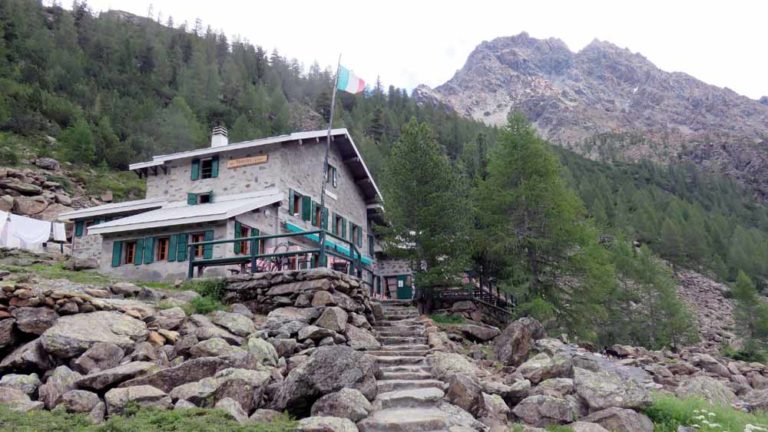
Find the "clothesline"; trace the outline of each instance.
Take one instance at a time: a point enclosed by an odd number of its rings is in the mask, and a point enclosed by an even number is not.
[[[7,212],[0,211],[0,247],[17,248],[32,250],[41,249],[43,244],[52,239],[59,242],[66,242],[66,231],[63,223],[38,220]]]

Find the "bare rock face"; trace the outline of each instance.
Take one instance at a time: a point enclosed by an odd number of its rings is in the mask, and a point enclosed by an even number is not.
[[[494,350],[498,359],[505,365],[518,366],[527,359],[535,341],[545,336],[543,327],[539,322],[534,319],[525,317],[518,320],[508,325],[495,341],[494,346]]]
[[[651,398],[649,392],[637,382],[623,377],[609,371],[602,370],[597,372],[575,367],[573,381],[576,392],[589,406],[591,410],[599,410],[611,407],[629,408],[636,409],[645,407],[651,403]]]
[[[504,125],[510,112],[521,111],[546,139],[592,158],[604,157],[593,143],[606,136],[621,160],[648,158],[664,163],[680,158],[753,187],[764,198],[768,197],[768,151],[765,138],[768,134],[768,105],[735,93],[731,90],[709,85],[683,73],[671,73],[661,70],[641,55],[597,39],[577,53],[572,52],[558,39],[536,39],[523,32],[515,36],[499,38],[481,43],[469,56],[464,66],[450,80],[434,89],[419,85],[412,96],[421,104],[448,106],[460,114],[494,125]]]
[[[121,313],[103,311],[66,316],[59,319],[54,326],[45,331],[40,338],[46,351],[60,358],[69,358],[84,352],[96,342],[106,342],[113,343],[122,348],[132,347],[134,343],[146,339],[148,332],[145,323]]]

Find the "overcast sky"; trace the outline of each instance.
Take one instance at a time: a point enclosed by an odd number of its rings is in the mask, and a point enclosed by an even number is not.
[[[531,36],[539,38],[555,37],[564,41],[575,52],[597,38],[640,53],[664,70],[685,72],[711,84],[730,88],[753,99],[768,94],[768,0],[711,1],[707,0],[654,0],[632,1],[601,0],[471,1],[430,1],[408,0],[367,1],[293,0],[252,1],[224,0],[207,1],[175,0],[87,0],[94,10],[119,9],[146,16],[151,4],[154,18],[160,14],[164,23],[170,14],[177,26],[186,20],[192,25],[196,18],[231,37],[237,35],[269,50],[276,48],[284,56],[296,58],[306,66],[317,60],[322,67],[335,65],[338,54],[343,53],[342,63],[370,83],[379,75],[384,83],[411,89],[421,83],[434,87],[448,80],[464,63],[471,50],[482,41],[527,31]]]

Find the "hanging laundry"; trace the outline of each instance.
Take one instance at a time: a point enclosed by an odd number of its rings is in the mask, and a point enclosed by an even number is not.
[[[64,223],[55,222],[52,223],[53,233],[53,240],[59,242],[66,242],[67,240],[66,232],[66,228]]]
[[[51,222],[33,219],[17,215],[11,214],[7,229],[9,238],[8,242],[10,247],[21,247],[27,249],[38,249],[43,243],[48,241],[51,235]]]
[[[8,244],[8,221],[10,214],[4,211],[0,211],[0,247],[10,247]]]

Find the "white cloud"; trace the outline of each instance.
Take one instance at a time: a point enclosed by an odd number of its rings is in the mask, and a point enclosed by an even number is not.
[[[768,29],[764,22],[768,12],[768,2],[741,0],[722,2],[703,0],[668,1],[542,0],[532,2],[475,0],[471,2],[439,2],[392,0],[385,2],[352,0],[322,1],[302,0],[271,2],[220,0],[214,2],[181,0],[89,0],[94,10],[120,9],[145,16],[151,3],[155,14],[172,15],[176,24],[201,18],[204,23],[231,36],[239,35],[267,49],[277,48],[283,55],[296,58],[307,66],[316,60],[323,66],[335,65],[339,52],[343,52],[342,62],[371,83],[380,75],[384,83],[411,89],[421,82],[435,87],[450,78],[463,64],[471,50],[482,41],[527,31],[533,37],[562,39],[573,50],[578,50],[596,38],[639,52],[664,70],[685,72],[711,84],[729,88],[753,98],[768,94],[768,58],[765,54]]]

